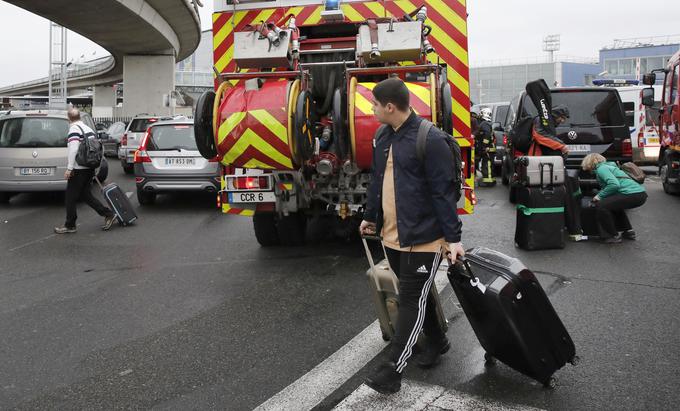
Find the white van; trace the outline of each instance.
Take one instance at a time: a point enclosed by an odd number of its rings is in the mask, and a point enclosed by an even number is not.
[[[632,146],[633,160],[636,164],[645,165],[657,165],[660,148],[660,140],[658,131],[659,123],[659,110],[661,103],[660,101],[655,101],[654,107],[647,107],[642,104],[641,96],[642,90],[648,86],[629,85],[631,86],[614,87],[619,93],[623,104],[631,134],[631,142]],[[655,96],[660,98],[662,93],[661,86],[655,86]]]

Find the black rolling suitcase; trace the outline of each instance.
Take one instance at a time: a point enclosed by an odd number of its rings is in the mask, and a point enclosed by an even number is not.
[[[479,341],[486,352],[485,357],[488,363],[496,359],[549,387],[553,387],[555,383],[553,374],[567,363],[575,365],[578,361],[573,341],[533,273],[518,260],[487,248],[475,248],[466,252],[465,257],[449,268],[448,277],[456,295]]]
[[[596,209],[592,204],[592,197],[582,197],[579,202],[580,216],[580,221],[583,232],[586,235],[594,237],[598,237],[600,234],[597,220]]]
[[[120,225],[125,226],[131,225],[138,218],[129,199],[116,183],[111,183],[105,186],[102,186],[98,179],[96,179],[101,189],[103,197],[105,198],[109,206],[117,217],[117,219]]]
[[[566,190],[564,186],[557,186],[553,187],[517,187],[517,210],[515,240],[516,246],[526,250],[556,249],[565,247],[564,233],[565,229],[564,209]]]

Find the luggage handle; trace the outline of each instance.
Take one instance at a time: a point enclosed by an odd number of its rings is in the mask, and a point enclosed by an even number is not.
[[[103,186],[97,176],[95,174],[94,179],[97,183],[99,186],[101,190],[103,190]]]
[[[544,185],[544,166],[548,166],[550,170],[550,185],[552,185],[554,180],[554,164],[550,163],[544,163],[540,162],[539,164],[540,176],[540,181],[541,187],[545,187],[548,185]]]
[[[389,269],[392,274],[392,282],[394,290],[398,290],[399,288],[398,280],[389,262],[384,244],[381,237],[376,235],[361,235],[362,241],[372,273],[375,271],[375,266],[372,254],[368,245],[367,240],[380,241],[387,264]],[[373,276],[377,291],[380,290],[380,282],[377,276]]]

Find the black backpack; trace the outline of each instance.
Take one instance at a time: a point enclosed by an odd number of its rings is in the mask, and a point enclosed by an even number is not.
[[[463,163],[461,150],[459,145],[455,138],[447,133],[446,134],[447,138],[445,140],[449,147],[452,153],[454,161],[453,165],[455,178],[454,182],[456,202],[461,198],[462,194],[463,180],[462,167]],[[431,128],[434,126],[429,120],[422,119],[418,130],[416,142],[416,154],[418,159],[422,164],[425,161],[427,137]],[[373,148],[375,148],[377,140],[384,132],[388,126],[383,123],[376,132],[373,143]]]
[[[533,117],[527,116],[519,119],[508,135],[514,149],[527,154],[532,142],[532,137]]]
[[[451,151],[454,161],[453,167],[454,169],[454,182],[456,202],[461,198],[462,194],[463,179],[462,168],[462,155],[460,146],[454,137],[446,133],[446,137],[445,140]],[[416,154],[418,159],[422,164],[425,161],[427,137],[431,128],[434,126],[430,121],[423,119],[419,126],[416,143]]]
[[[83,137],[80,142],[76,156],[76,162],[81,166],[94,169],[100,166],[103,157],[101,143],[95,137],[94,133],[88,133],[87,136],[82,127],[77,126],[80,130]]]

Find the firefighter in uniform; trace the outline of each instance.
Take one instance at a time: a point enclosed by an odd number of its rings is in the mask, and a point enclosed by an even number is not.
[[[496,183],[492,170],[493,166],[493,160],[496,150],[491,121],[492,110],[486,107],[481,110],[480,115],[481,121],[475,136],[475,146],[477,161],[477,167],[482,173],[482,177],[480,186],[494,186]]]

